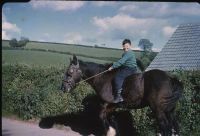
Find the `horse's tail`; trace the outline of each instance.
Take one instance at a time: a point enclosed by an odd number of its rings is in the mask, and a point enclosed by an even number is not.
[[[183,89],[183,84],[175,77],[170,77],[172,91],[172,95],[168,97],[165,98],[166,102],[165,100],[164,104],[167,105],[167,111],[169,111],[174,107],[175,103],[179,100],[182,95]]]

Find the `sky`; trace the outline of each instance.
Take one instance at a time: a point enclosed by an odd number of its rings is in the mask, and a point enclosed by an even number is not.
[[[139,49],[138,44],[140,39],[149,39],[153,44],[153,51],[160,51],[172,35],[173,33],[180,24],[195,23],[200,23],[200,4],[196,3],[172,2],[136,2],[98,1],[39,1],[33,0],[26,3],[5,3],[2,8],[2,39],[10,39],[15,38],[18,40],[22,37],[27,37],[31,41],[54,42],[70,44],[80,44],[92,46],[96,45],[104,47],[118,48],[122,48],[121,45],[123,39],[127,38],[131,40],[134,49]]]

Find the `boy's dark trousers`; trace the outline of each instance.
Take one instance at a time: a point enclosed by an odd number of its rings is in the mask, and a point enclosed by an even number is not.
[[[121,96],[122,86],[125,79],[127,77],[135,73],[136,73],[137,69],[136,67],[134,68],[127,67],[123,66],[124,67],[120,67],[114,79],[114,92],[115,98],[114,103],[117,103],[124,100],[122,98]]]

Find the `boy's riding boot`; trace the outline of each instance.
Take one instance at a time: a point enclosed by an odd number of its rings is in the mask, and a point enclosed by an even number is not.
[[[122,89],[118,90],[115,96],[113,103],[117,103],[122,102],[124,101],[121,95],[121,93]]]

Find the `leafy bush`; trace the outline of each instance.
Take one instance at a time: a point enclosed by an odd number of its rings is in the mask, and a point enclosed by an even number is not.
[[[153,60],[157,54],[153,52],[146,51],[145,50],[139,58],[142,62],[144,66],[145,70]]]
[[[20,118],[25,119],[40,118],[46,116],[51,116],[66,113],[76,112],[83,109],[82,100],[87,96],[94,93],[91,87],[85,83],[81,83],[75,90],[70,93],[62,93],[59,89],[65,68],[63,67],[55,68],[57,67],[32,67],[24,65],[2,65],[2,109],[3,113],[10,113],[18,115]],[[177,104],[176,114],[180,127],[181,135],[185,136],[189,135],[196,136],[200,134],[199,130],[200,126],[200,106],[199,104],[200,96],[199,92],[200,88],[200,71],[193,71],[187,72],[179,71],[175,71],[170,74],[178,77],[184,85],[184,89],[183,96]],[[150,109],[147,107],[142,109],[136,110],[132,110],[133,118],[134,125],[139,135],[144,136],[154,136],[157,126],[157,124]]]
[[[132,110],[131,112],[133,116],[133,118],[134,126],[137,132],[140,136],[155,136],[156,131],[156,127],[158,129],[157,123],[154,116],[153,115],[153,114],[149,107],[147,107],[142,109]]]
[[[177,71],[177,70],[170,73],[172,76],[176,76],[184,85],[183,97],[177,102],[176,113],[176,117],[179,123],[180,129],[180,135],[183,136],[187,136],[189,135],[194,136],[198,136],[200,133],[200,129],[199,131],[200,125],[200,113],[199,115],[200,109],[200,71]],[[146,107],[146,108],[136,110],[132,110],[131,112],[133,116],[133,120],[135,129],[136,129],[140,136],[146,136],[146,135],[150,136],[154,136],[157,128],[158,128],[157,122],[156,121],[154,115],[150,109],[150,108]]]
[[[12,47],[16,47],[18,44],[16,38],[14,38],[9,41],[9,45]]]
[[[2,71],[3,76],[2,97],[2,106],[3,112],[17,114],[20,118],[25,119],[29,119],[51,115],[61,114],[67,112],[72,112],[76,111],[81,110],[82,105],[81,104],[82,100],[88,93],[92,92],[89,87],[85,84],[78,86],[74,92],[67,94],[62,93],[59,89],[64,70],[64,68],[59,68],[51,67],[47,68],[37,67],[33,67],[22,65],[4,65]]]
[[[14,38],[9,41],[9,45],[12,47],[25,47],[28,42],[29,42],[29,39],[24,37],[20,37],[22,38],[18,41],[17,42],[16,38]]]
[[[200,125],[200,83],[200,71],[189,71],[185,72],[181,71],[174,71],[173,74],[175,74],[181,81],[184,85],[184,91],[182,99],[181,99],[177,105],[177,118],[180,124],[181,131],[181,135],[187,135],[189,134],[195,136],[200,134],[200,129],[199,131]]]
[[[22,47],[26,46],[26,42],[27,43],[25,40],[21,40],[19,41],[18,42],[18,46],[16,47]]]

